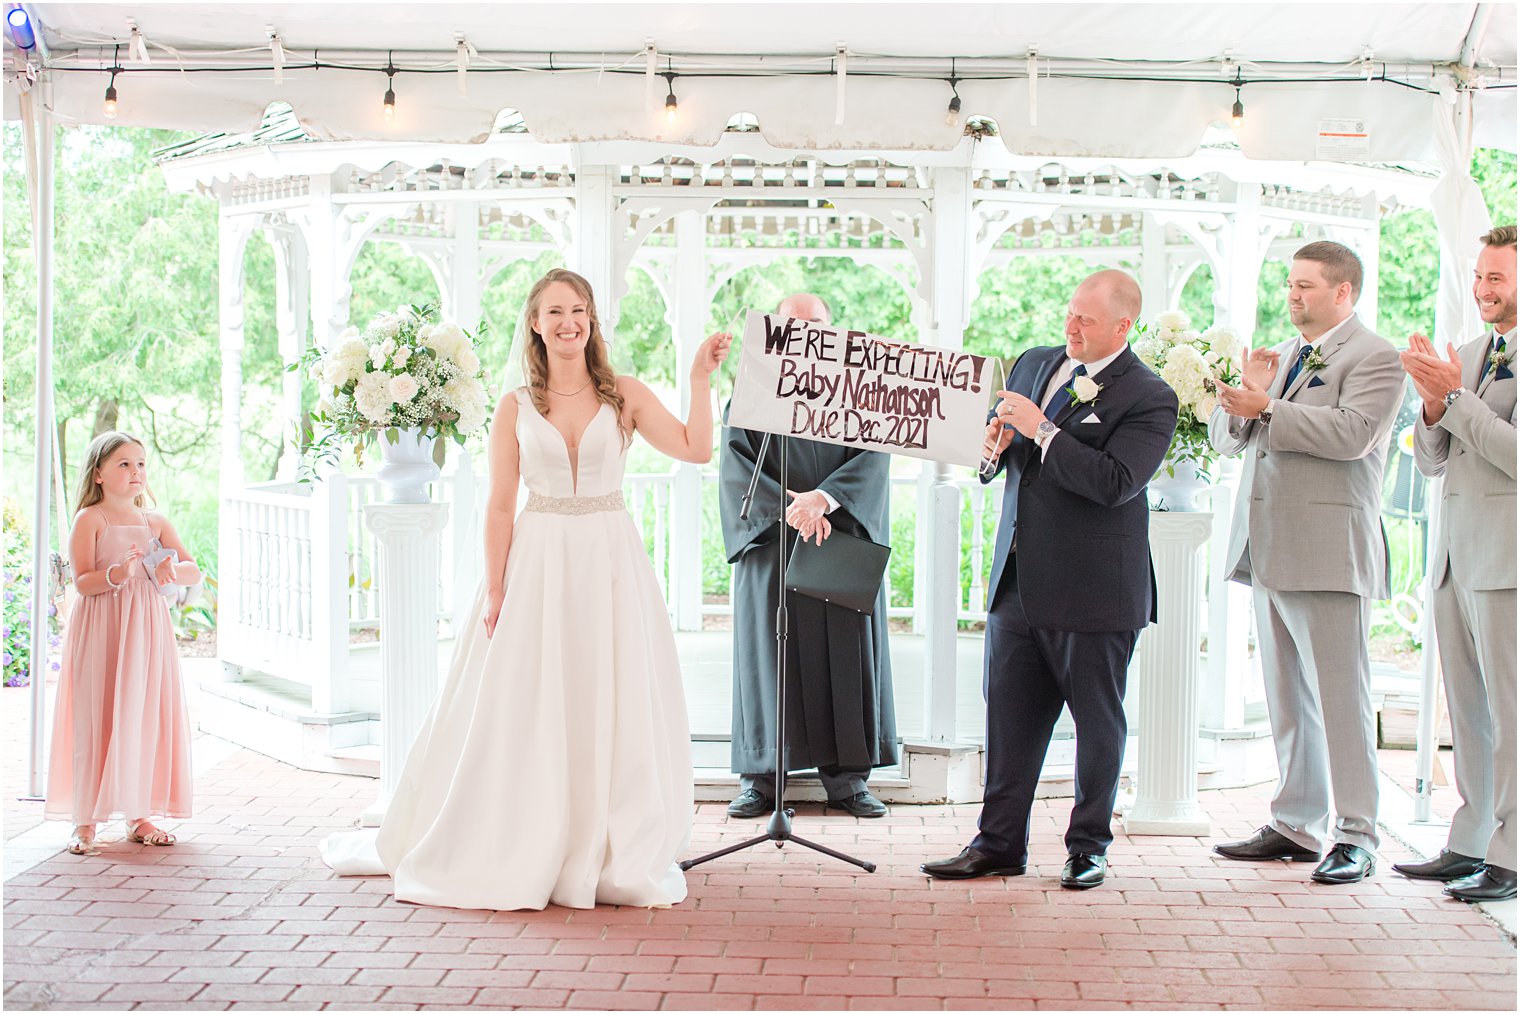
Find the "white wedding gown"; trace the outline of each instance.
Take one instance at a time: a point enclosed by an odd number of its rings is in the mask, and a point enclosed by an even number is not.
[[[666,906],[685,899],[685,879],[675,862],[688,844],[694,803],[689,731],[678,658],[668,616],[644,544],[620,497],[626,453],[611,409],[603,404],[580,440],[577,484],[564,439],[519,389],[517,426],[522,478],[532,495],[516,521],[507,565],[505,600],[493,638],[483,632],[483,587],[457,642],[447,679],[409,754],[397,789],[378,832],[343,832],[322,842],[322,857],[341,874],[391,874],[398,900],[447,907],[506,910],[605,905]]]

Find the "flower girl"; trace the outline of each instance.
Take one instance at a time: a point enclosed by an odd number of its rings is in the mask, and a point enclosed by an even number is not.
[[[150,497],[144,446],[133,435],[112,431],[97,436],[89,446],[80,479],[69,550],[79,600],[70,612],[65,637],[54,723],[45,817],[72,820],[76,828],[67,850],[75,854],[93,853],[96,825],[119,816],[126,818],[129,840],[159,847],[175,844],[175,837],[151,823],[153,816],[188,817],[191,811],[192,776],[189,721],[177,649],[162,588],[199,583],[201,574],[166,517],[144,509]]]

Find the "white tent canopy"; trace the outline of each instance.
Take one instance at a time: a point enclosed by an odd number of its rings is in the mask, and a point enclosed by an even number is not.
[[[1516,8],[1509,4],[822,4],[578,5],[556,4],[23,4],[38,27],[47,73],[46,105],[60,122],[105,122],[102,99],[115,65],[119,124],[202,130],[254,130],[270,101],[288,100],[312,137],[466,141],[484,138],[500,109],[518,109],[535,139],[548,142],[648,139],[677,144],[714,145],[732,116],[755,116],[766,141],[781,148],[947,150],[961,142],[961,127],[945,122],[953,76],[965,115],[995,120],[1004,144],[1015,154],[1171,157],[1193,153],[1210,122],[1226,122],[1238,90],[1246,113],[1239,140],[1249,158],[1315,159],[1322,119],[1361,121],[1369,136],[1365,161],[1436,160],[1440,152],[1429,128],[1432,108],[1451,104],[1460,88],[1472,95],[1478,145],[1515,147]],[[396,67],[394,119],[381,116],[387,65]],[[674,123],[664,116],[667,88],[680,100]],[[271,34],[278,36],[283,68],[276,82]]]
[[[612,170],[629,148],[648,149],[651,160],[725,144],[725,129],[741,114],[771,149],[822,162],[849,163],[857,152],[913,152],[968,189],[970,168],[1028,157],[1170,160],[1193,155],[1212,126],[1229,123],[1237,99],[1244,111],[1234,129],[1244,156],[1257,160],[1440,164],[1444,177],[1430,198],[1441,233],[1442,271],[1437,337],[1458,339],[1473,313],[1465,283],[1488,215],[1467,169],[1474,145],[1516,149],[1516,7],[1512,4],[602,4],[24,4],[38,44],[24,50],[5,32],[5,116],[25,120],[39,263],[35,568],[46,564],[50,400],[53,125],[91,123],[228,132],[254,132],[271,102],[287,101],[313,139],[469,145],[482,152],[504,110],[517,114],[536,143],[563,147],[581,201],[604,206],[596,228],[577,238],[583,255],[601,257],[596,279],[612,283]],[[32,712],[32,792],[40,788],[43,680],[37,679]],[[964,261],[964,237],[948,227],[935,243]],[[943,286],[936,297],[949,308],[965,297]],[[383,116],[386,87],[395,89],[393,116]],[[40,615],[45,583],[36,582],[33,609]],[[104,102],[109,85],[117,96],[109,117]],[[44,652],[38,624],[33,657]]]

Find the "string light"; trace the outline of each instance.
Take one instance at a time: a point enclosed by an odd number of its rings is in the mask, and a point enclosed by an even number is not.
[[[955,127],[960,125],[960,114],[962,106],[962,102],[957,89],[958,79],[955,75],[955,61],[952,57],[952,74],[948,81],[952,90],[952,97],[947,107],[945,122],[947,126]]]
[[[1230,121],[1231,127],[1237,130],[1243,126],[1244,120],[1244,108],[1241,99],[1241,90],[1243,82],[1238,71],[1235,80],[1236,96],[1231,110]]]
[[[394,122],[396,106],[396,98],[394,90],[394,78],[396,71],[391,54],[388,52],[388,61],[386,69],[387,79],[387,88],[383,101],[383,117],[387,124]]]
[[[661,75],[667,79],[668,92],[665,101],[665,111],[666,119],[669,124],[675,124],[678,116],[678,101],[674,93],[673,86],[675,76],[674,72]]]
[[[120,45],[115,47],[115,54],[109,83],[105,93],[103,107],[104,115],[109,119],[115,119],[117,115],[118,101],[118,94],[114,83],[117,75],[122,69],[119,65],[119,55]]]

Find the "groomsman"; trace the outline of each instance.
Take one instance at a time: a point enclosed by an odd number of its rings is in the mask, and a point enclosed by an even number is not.
[[[1402,362],[1424,404],[1415,432],[1415,461],[1427,476],[1446,476],[1430,565],[1437,637],[1452,724],[1456,785],[1464,803],[1454,814],[1446,848],[1434,860],[1395,865],[1395,870],[1414,878],[1450,881],[1444,892],[1463,901],[1493,901],[1516,898],[1516,387],[1513,365],[1516,331],[1516,226],[1510,225],[1485,233],[1475,272],[1474,295],[1489,332],[1443,360],[1426,337],[1414,334]]]
[[[1254,349],[1245,360],[1241,388],[1219,385],[1220,405],[1210,420],[1210,440],[1221,454],[1245,452],[1243,475],[1226,558],[1230,578],[1251,585],[1268,705],[1280,772],[1269,823],[1246,840],[1216,845],[1215,852],[1230,859],[1319,862],[1311,878],[1324,883],[1354,883],[1376,872],[1378,779],[1368,649],[1371,602],[1389,596],[1388,549],[1380,515],[1385,450],[1404,389],[1398,351],[1359,321],[1353,312],[1364,274],[1355,252],[1338,243],[1321,241],[1298,249],[1290,268],[1287,287],[1290,317],[1301,336],[1271,349]]]

